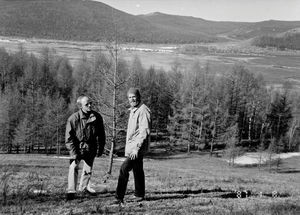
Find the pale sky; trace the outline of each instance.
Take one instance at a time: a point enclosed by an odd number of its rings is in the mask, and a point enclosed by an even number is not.
[[[96,0],[120,10],[133,15],[144,14],[155,12],[159,12],[176,15],[191,16],[214,21],[239,21],[252,22],[263,21],[272,19],[277,20],[300,21],[300,0]]]

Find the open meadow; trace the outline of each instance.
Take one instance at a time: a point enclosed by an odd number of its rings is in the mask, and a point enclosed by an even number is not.
[[[181,154],[170,156],[148,156],[144,161],[146,181],[146,199],[140,203],[136,203],[131,200],[134,188],[132,175],[130,175],[129,185],[125,199],[125,206],[112,205],[114,198],[114,191],[116,186],[118,173],[122,158],[115,158],[113,172],[109,178],[105,177],[105,172],[108,166],[108,157],[96,158],[92,180],[92,186],[97,192],[97,196],[90,197],[79,194],[74,201],[65,201],[65,192],[67,184],[68,161],[67,157],[63,157],[39,155],[15,155],[1,154],[0,174],[1,178],[1,201],[0,214],[139,214],[260,214],[300,214],[300,157],[293,157],[282,161],[278,170],[269,171],[268,167],[230,167],[224,157],[209,157],[209,155],[192,153],[193,154]]]

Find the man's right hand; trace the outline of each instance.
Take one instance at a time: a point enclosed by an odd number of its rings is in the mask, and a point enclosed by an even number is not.
[[[135,160],[138,156],[138,150],[133,150],[129,156],[129,157],[131,160]]]
[[[103,153],[99,151],[97,154],[97,158],[98,157],[102,156]]]
[[[83,157],[79,154],[78,153],[75,157],[75,160],[76,164],[79,163],[79,162],[82,158]]]

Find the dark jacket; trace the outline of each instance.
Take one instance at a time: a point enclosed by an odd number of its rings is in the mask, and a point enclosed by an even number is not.
[[[65,140],[66,146],[69,150],[71,158],[76,159],[81,158],[82,156],[95,157],[98,153],[98,155],[102,155],[104,149],[105,143],[105,131],[104,127],[103,120],[100,114],[92,110],[88,117],[80,110],[74,113],[68,119],[66,127]]]

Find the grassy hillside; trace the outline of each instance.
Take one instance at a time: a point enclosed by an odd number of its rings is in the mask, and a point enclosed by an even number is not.
[[[74,0],[70,1],[66,0],[61,1],[57,0],[30,0],[24,1],[20,0],[10,1],[0,0],[0,34],[8,36],[16,36],[59,39],[68,40],[92,40],[94,41],[101,40],[112,37],[114,33],[113,15],[118,26],[118,32],[124,40],[132,40],[136,38],[140,39],[144,36],[143,33],[151,30],[155,31],[156,29],[146,21],[138,19],[128,14],[113,9],[107,5],[98,2]],[[139,29],[140,35],[134,33],[136,29]]]
[[[5,0],[0,0],[0,35],[6,36],[34,37],[39,38],[86,41],[97,41],[109,39],[115,36],[115,31],[122,42],[147,42],[151,43],[180,42],[211,41],[211,38],[199,33],[184,32],[177,29],[165,29],[159,26],[155,26],[148,21],[136,16],[131,15],[115,9],[101,2],[74,0],[15,0],[11,1]]]
[[[198,18],[157,13],[136,16],[120,11],[100,2],[88,0],[0,0],[0,36],[15,36],[19,37],[52,39],[86,41],[102,41],[113,38],[117,35],[121,42],[167,43],[186,43],[209,42],[223,41],[231,38],[238,39],[246,39],[270,33],[280,33],[300,26],[300,22],[267,21],[255,23],[237,22],[224,22],[210,21]]]
[[[255,23],[251,23],[234,30],[228,35],[241,39],[246,39],[253,38],[258,36],[273,35],[273,36],[280,33],[283,33],[292,29],[299,28],[300,26],[300,21],[286,21],[270,20],[268,21],[259,22]]]
[[[203,34],[213,36],[230,32],[240,27],[249,25],[249,23],[239,22],[222,22],[210,21],[199,18],[184,16],[170,15],[157,12],[146,15],[139,15],[143,18],[151,23],[162,27],[166,29],[180,29],[186,32],[197,33],[201,32]]]
[[[144,19],[155,25],[160,26],[166,29],[181,29],[182,31],[194,33],[196,32],[200,32],[204,34],[216,37],[223,35],[227,35],[229,38],[242,39],[247,39],[259,36],[265,35],[282,33],[295,28],[300,27],[300,21],[282,21],[272,20],[260,22],[253,23],[245,22],[230,22],[222,21],[224,22],[211,21],[193,17],[172,15],[165,14],[159,13],[153,13],[146,15],[139,15]]]
[[[156,159],[155,157],[145,158],[144,164],[146,183],[146,200],[140,203],[135,203],[131,201],[134,191],[133,175],[131,174],[125,199],[125,207],[110,204],[113,202],[117,183],[118,173],[121,163],[120,159],[115,159],[112,176],[103,182],[104,176],[108,163],[108,158],[96,158],[92,180],[92,187],[98,192],[97,196],[90,197],[79,194],[77,199],[70,201],[65,201],[65,195],[67,184],[67,178],[69,162],[68,158],[34,155],[1,155],[0,176],[2,180],[1,186],[6,185],[6,190],[1,189],[0,200],[0,214],[94,214],[191,214],[230,215],[235,214],[246,215],[255,214],[274,215],[299,214],[300,208],[299,166],[291,165],[299,162],[300,156],[281,161],[282,171],[269,173],[268,168],[246,167],[230,167],[223,158],[210,157],[206,155],[180,155]],[[239,198],[235,190],[240,191],[249,190],[247,198]]]
[[[281,33],[270,35],[259,36],[254,39],[252,43],[253,45],[261,47],[274,47],[280,50],[290,49],[293,50],[300,50],[300,28],[295,28],[282,33]]]

